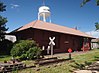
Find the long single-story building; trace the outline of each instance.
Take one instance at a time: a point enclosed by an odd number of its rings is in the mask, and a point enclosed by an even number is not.
[[[97,39],[92,39],[91,42],[91,47],[92,49],[97,48],[99,48],[99,38],[95,38]]]
[[[91,49],[91,40],[93,37],[85,33],[80,31],[73,28],[69,28],[64,26],[61,26],[56,24],[40,21],[42,20],[38,20],[34,21],[19,28],[15,30],[10,33],[11,34],[15,35],[17,38],[17,40],[25,40],[27,39],[34,40],[38,43],[40,47],[45,46],[45,54],[47,50],[47,46],[48,47],[50,41],[49,38],[50,37],[55,37],[55,41],[54,39],[55,44],[54,49],[54,53],[57,53],[68,52],[68,49],[71,48],[72,48],[73,51],[76,51],[87,50]]]

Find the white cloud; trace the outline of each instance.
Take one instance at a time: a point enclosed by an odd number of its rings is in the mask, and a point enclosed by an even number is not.
[[[99,31],[88,31],[90,32],[85,32],[88,34],[96,38],[99,38]]]
[[[17,4],[10,4],[12,9],[14,8],[18,8],[20,6]]]

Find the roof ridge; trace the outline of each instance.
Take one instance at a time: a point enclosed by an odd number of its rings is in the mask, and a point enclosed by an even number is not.
[[[33,27],[34,27],[38,20],[36,20],[33,25]]]

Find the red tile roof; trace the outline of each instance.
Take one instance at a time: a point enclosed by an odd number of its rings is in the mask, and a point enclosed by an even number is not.
[[[57,32],[67,34],[80,36],[84,37],[93,38],[93,37],[85,33],[75,29],[66,27],[65,26],[61,26],[56,24],[45,22],[38,20],[36,21],[34,21],[30,23],[25,25],[26,26],[23,26],[20,28],[16,30],[16,32],[19,31],[24,30],[29,28],[33,28],[40,29],[44,30]]]

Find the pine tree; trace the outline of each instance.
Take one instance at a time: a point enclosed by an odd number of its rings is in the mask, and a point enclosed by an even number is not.
[[[4,36],[5,32],[9,29],[7,27],[6,29],[7,18],[3,17],[0,15],[0,41],[4,40]],[[7,5],[4,5],[1,1],[0,3],[0,13],[4,11],[6,11],[6,8],[5,10],[6,6]]]
[[[81,7],[82,7],[87,3],[93,0],[83,0],[82,4],[81,2]],[[99,0],[96,0],[96,5],[99,6]]]

